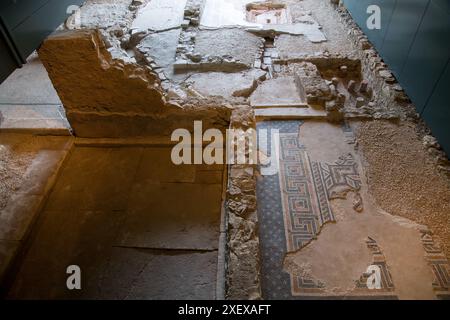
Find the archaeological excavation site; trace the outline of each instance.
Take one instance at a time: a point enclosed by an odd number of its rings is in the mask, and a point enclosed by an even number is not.
[[[250,300],[255,301],[300,300],[450,300],[450,184],[450,0],[184,0],[13,0],[0,3],[0,290],[1,300]]]

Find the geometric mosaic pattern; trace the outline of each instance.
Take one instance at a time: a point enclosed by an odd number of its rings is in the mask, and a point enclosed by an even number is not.
[[[319,234],[322,226],[327,222],[336,222],[328,200],[344,196],[349,191],[360,191],[361,183],[357,170],[357,166],[351,153],[342,157],[334,164],[311,162],[303,147],[299,145],[298,135],[294,133],[280,134],[280,181],[285,221],[288,252],[299,250]]]
[[[300,145],[297,133],[282,133],[280,137],[280,170],[279,174],[281,190],[287,251],[291,252],[296,251],[308,244],[311,240],[316,239],[323,225],[330,222],[336,222],[330,205],[329,200],[344,197],[348,191],[360,191],[361,183],[358,173],[356,162],[351,154],[345,155],[333,164],[311,162],[305,149]],[[304,296],[322,294],[324,284],[314,279],[291,275],[291,289],[294,296]]]
[[[319,176],[326,188],[328,199],[345,198],[348,191],[359,191],[361,187],[361,181],[357,170],[357,166],[353,156],[351,153],[340,157],[338,161],[334,164],[320,163],[315,162],[312,164],[315,176]]]
[[[298,144],[298,139],[297,134],[280,134],[280,182],[284,212],[286,237],[288,252],[299,250],[317,236],[320,231],[323,224],[335,221],[325,191],[326,188],[321,184],[317,189],[313,179],[309,161],[306,153]]]
[[[325,223],[335,221],[325,192],[326,188],[322,185],[318,188],[315,187],[315,182],[313,177],[309,159],[305,151],[299,144],[298,136],[295,132],[290,134],[280,134],[280,171],[279,173],[283,207],[285,232],[287,248],[287,252],[292,252],[300,249],[312,240],[316,238]],[[307,278],[291,275],[291,287],[293,295],[305,295],[309,294],[320,293],[324,286],[321,282],[314,279]]]
[[[258,177],[257,188],[259,230],[261,253],[261,275],[263,295],[264,299],[294,299],[327,298],[324,290],[325,284],[316,279],[294,276],[284,271],[283,265],[286,254],[300,249],[317,237],[325,223],[336,222],[329,201],[338,197],[344,197],[350,191],[358,192],[361,187],[361,183],[356,162],[351,154],[340,157],[336,162],[331,164],[310,161],[307,152],[298,139],[298,134],[302,121],[266,121],[257,124],[257,128],[266,130],[277,129],[280,134],[279,151],[279,174]],[[389,297],[390,287],[393,286],[384,257],[375,243],[368,243],[369,249],[373,250],[374,262],[379,265],[383,273],[383,288],[376,297]],[[361,285],[349,297],[366,297],[368,288]],[[272,141],[268,139],[266,153],[270,158],[272,149]]]
[[[344,155],[333,164],[310,161],[307,151],[297,138],[302,121],[268,121],[257,123],[257,129],[278,129],[280,134],[279,167],[278,174],[258,177],[257,188],[259,231],[261,252],[261,280],[264,299],[319,299],[331,297],[325,290],[325,284],[316,279],[294,276],[284,271],[283,264],[286,253],[299,250],[318,236],[323,224],[336,221],[330,205],[330,200],[345,197],[349,190],[358,193],[362,187],[356,162],[351,154]],[[363,298],[396,299],[394,284],[385,256],[375,240],[369,237],[365,242],[372,255],[372,265],[378,266],[381,272],[381,289],[369,289],[367,285],[368,273],[363,273],[359,279],[355,279],[355,289],[344,297],[333,296],[333,298]],[[438,298],[450,299],[450,265],[442,251],[434,241],[429,230],[421,230],[421,237],[427,260],[434,275],[433,288]],[[272,140],[268,138],[266,154],[270,157]],[[353,141],[351,129],[343,127],[348,136],[349,142]]]
[[[259,230],[261,254],[261,284],[264,298],[272,300],[284,299],[282,300],[292,299],[290,288],[290,275],[283,271],[284,258],[286,254],[286,243],[285,239],[283,214],[278,175],[266,176],[260,178],[257,184],[258,210]]]
[[[284,258],[287,252],[283,212],[280,188],[280,182],[278,174],[259,177],[257,184],[258,214],[260,243],[261,251],[261,283],[264,298],[272,300],[281,299],[285,300],[294,299],[291,292],[291,279],[288,273],[283,271]],[[266,121],[257,123],[257,130],[263,129],[267,130],[276,129],[281,133],[298,133],[302,121]],[[267,140],[267,155],[271,157],[271,139]]]
[[[437,297],[441,299],[450,299],[450,265],[445,255],[439,246],[434,242],[431,231],[427,229],[420,230],[421,238],[422,243],[425,251],[425,257],[431,267],[434,278],[432,285]]]
[[[381,289],[369,289],[367,286],[367,281],[371,274],[372,273],[364,273],[356,283],[356,288],[355,293],[361,295],[366,293],[371,295],[377,293],[377,294],[382,293],[387,296],[390,292],[393,296],[394,285],[385,257],[377,243],[374,239],[368,237],[366,243],[373,256],[373,260],[372,265],[378,266],[380,270],[381,282],[380,280]]]

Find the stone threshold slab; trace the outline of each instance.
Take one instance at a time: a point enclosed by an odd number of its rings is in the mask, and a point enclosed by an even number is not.
[[[24,244],[29,236],[33,227],[37,220],[40,212],[45,204],[50,193],[60,173],[65,161],[73,146],[73,138],[68,138],[67,142],[63,144],[59,150],[42,149],[34,159],[24,175],[23,183],[8,201],[6,207],[0,211],[0,286],[2,287],[7,280],[9,273],[13,272],[12,267],[20,254],[21,248]]]
[[[259,104],[251,105],[254,109],[271,108],[308,108],[309,106],[308,104],[304,103],[287,103],[275,104],[271,103],[273,104]]]
[[[23,133],[41,135],[58,135],[67,136],[71,135],[71,131],[69,123],[63,114],[62,107],[58,105],[34,105],[0,105],[0,132],[5,133]]]
[[[78,147],[88,147],[97,148],[110,147],[114,148],[127,147],[172,147],[176,145],[179,145],[180,141],[171,141],[170,137],[166,136],[150,136],[148,137],[124,138],[81,138],[77,137],[74,141],[74,145]],[[212,142],[206,141],[202,141],[202,145],[205,146],[209,145]],[[193,147],[196,145],[194,143],[186,145]]]
[[[255,116],[257,120],[278,120],[301,119],[326,119],[327,115],[325,111],[321,110],[315,110],[311,108],[264,108],[260,109],[255,109]]]

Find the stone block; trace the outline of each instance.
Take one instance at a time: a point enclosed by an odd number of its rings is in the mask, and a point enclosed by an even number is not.
[[[356,83],[354,80],[350,80],[348,83],[347,89],[349,92],[353,92],[355,91]]]
[[[57,32],[45,40],[39,51],[39,55],[63,103],[65,109],[69,112],[77,111],[84,112],[159,112],[163,107],[165,102],[157,75],[142,67],[112,59],[111,55],[105,48],[99,32],[92,30],[84,30],[82,31],[71,31]]]

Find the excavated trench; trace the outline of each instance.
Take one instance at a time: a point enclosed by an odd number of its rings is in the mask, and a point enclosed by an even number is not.
[[[8,293],[9,298],[76,299],[215,299],[217,287],[219,241],[224,187],[224,166],[205,166],[173,165],[170,159],[171,148],[151,146],[80,146],[73,148],[43,209],[29,241],[30,245]],[[82,290],[74,293],[66,288],[66,268],[71,265],[78,265],[82,271]]]

